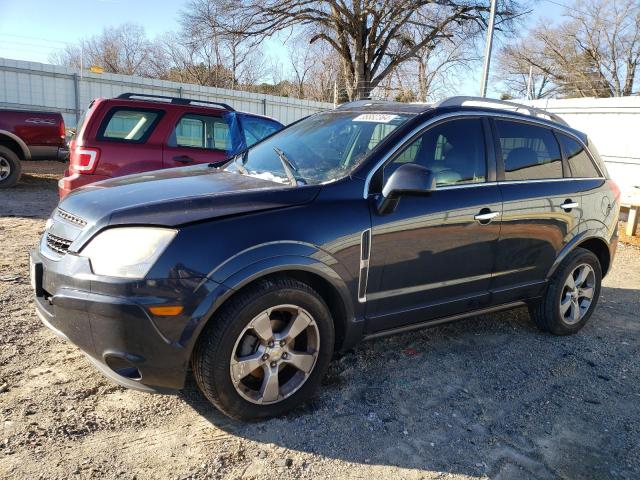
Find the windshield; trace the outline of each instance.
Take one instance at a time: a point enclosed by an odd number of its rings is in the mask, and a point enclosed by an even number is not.
[[[350,173],[375,146],[399,126],[411,118],[412,114],[370,113],[332,111],[312,116],[276,134],[234,158],[226,165],[225,170],[287,184],[298,185],[326,183],[342,178]]]

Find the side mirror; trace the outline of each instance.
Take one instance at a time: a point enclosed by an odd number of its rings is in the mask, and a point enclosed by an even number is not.
[[[384,214],[392,212],[396,207],[401,197],[406,195],[417,196],[428,195],[436,190],[436,178],[430,170],[423,166],[416,164],[404,164],[397,168],[385,183],[381,194],[378,199],[377,207],[379,214]]]

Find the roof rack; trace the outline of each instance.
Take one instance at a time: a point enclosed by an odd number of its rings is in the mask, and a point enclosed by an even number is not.
[[[168,100],[168,103],[187,105],[198,105],[196,104],[214,105],[222,107],[230,111],[235,111],[232,107],[224,103],[201,100],[167,96],[161,95],[138,93],[128,92],[120,95],[116,98],[129,99],[133,99],[138,98],[143,100],[146,99],[153,99]]]
[[[357,100],[346,102],[341,104],[336,107],[338,109],[350,107],[354,107],[367,105],[372,104],[380,104],[389,103],[388,101],[382,100],[375,100],[370,97],[364,97]]]
[[[568,123],[557,115],[542,109],[531,106],[513,102],[482,97],[466,96],[455,96],[439,101],[432,106],[436,108],[462,106],[468,103],[474,104],[465,106],[472,106],[492,108],[497,108],[519,112],[523,111],[530,116],[541,118],[546,118],[568,127]]]

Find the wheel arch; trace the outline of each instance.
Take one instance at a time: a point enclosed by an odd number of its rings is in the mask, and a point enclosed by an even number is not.
[[[550,278],[565,258],[573,251],[577,248],[583,248],[588,250],[596,255],[600,263],[603,278],[608,273],[611,262],[611,252],[608,243],[604,237],[587,231],[577,236],[565,246],[556,259],[548,273],[546,278]]]
[[[608,272],[610,266],[611,260],[610,252],[607,243],[602,238],[596,237],[591,237],[579,243],[575,248],[583,248],[589,250],[597,256],[602,270],[602,277],[604,277]]]
[[[0,130],[0,145],[7,147],[11,150],[18,156],[20,160],[30,160],[31,154],[26,144],[21,138],[14,134],[8,131],[4,130]]]
[[[257,283],[266,279],[282,276],[292,278],[307,284],[321,296],[327,305],[333,318],[336,337],[334,349],[339,350],[356,342],[361,334],[363,322],[354,322],[356,316],[351,298],[352,294],[345,281],[329,266],[313,258],[292,256],[270,258],[254,263],[230,276],[224,282],[224,286],[228,288],[225,294],[215,300],[211,309],[207,313],[192,340],[194,346],[206,325],[214,318],[216,313],[231,299]]]

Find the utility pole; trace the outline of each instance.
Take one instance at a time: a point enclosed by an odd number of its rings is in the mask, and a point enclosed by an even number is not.
[[[532,65],[530,65],[529,74],[527,84],[527,99],[532,100],[533,100],[534,93],[533,88],[533,69]]]
[[[488,79],[490,64],[490,60],[492,47],[494,26],[495,20],[496,0],[490,0],[490,13],[487,33],[487,37],[484,56],[483,71],[481,83],[481,96],[486,97]]]

